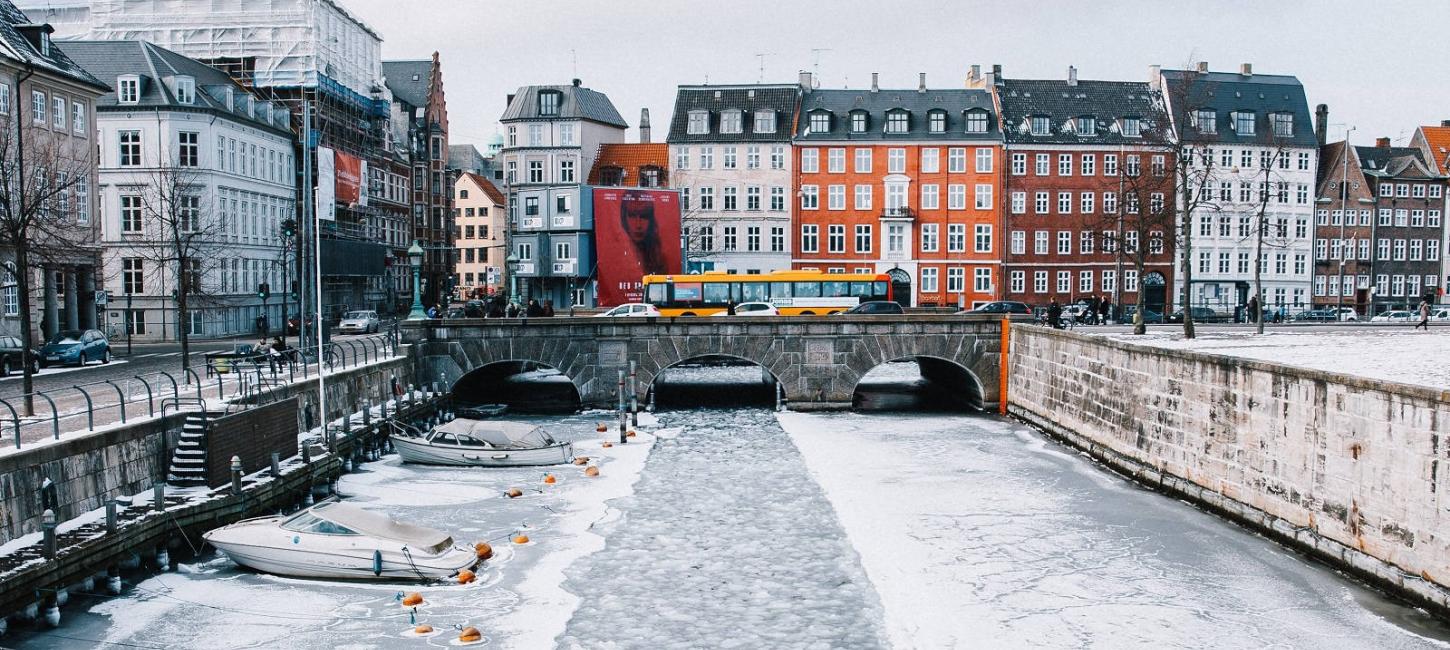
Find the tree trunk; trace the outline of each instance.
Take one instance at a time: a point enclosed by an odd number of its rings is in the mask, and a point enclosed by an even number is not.
[[[1184,286],[1183,303],[1180,307],[1183,311],[1183,332],[1186,339],[1195,339],[1195,329],[1191,310],[1192,264],[1192,234],[1193,230],[1192,211],[1193,189],[1191,185],[1190,176],[1182,159],[1176,161],[1183,180],[1181,192],[1185,211],[1181,225],[1181,250],[1183,285]],[[1142,302],[1141,281],[1140,275],[1140,311]],[[1165,313],[1168,308],[1165,303]],[[1191,150],[1187,155],[1192,155]]]
[[[12,237],[15,250],[17,270],[15,274],[18,295],[22,348],[22,387],[24,395],[24,416],[34,416],[34,387],[32,369],[36,361],[31,353],[34,340],[34,329],[31,317],[31,275],[28,246],[28,241],[24,236]],[[42,287],[45,279],[42,269]]]
[[[1140,253],[1134,261],[1134,266],[1139,279],[1138,292],[1138,298],[1139,309],[1135,312],[1133,333],[1136,335],[1142,335],[1146,334],[1146,321],[1143,315],[1144,305],[1143,297],[1144,295],[1144,289],[1143,278],[1145,278],[1146,269],[1146,265],[1142,255]]]
[[[186,268],[189,260],[184,256],[178,255],[179,260],[177,290],[178,328],[178,340],[180,344],[180,354],[181,371],[184,376],[189,365],[189,333],[188,302],[190,275]]]
[[[1264,334],[1264,299],[1261,280],[1261,276],[1264,263],[1263,254],[1263,240],[1266,223],[1264,211],[1261,209],[1258,220],[1258,224],[1254,259],[1255,263],[1254,270],[1254,293],[1257,313],[1253,315],[1256,333]]]

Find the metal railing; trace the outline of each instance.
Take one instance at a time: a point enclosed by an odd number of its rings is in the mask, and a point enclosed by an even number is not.
[[[0,434],[11,433],[16,450],[25,444],[48,438],[58,441],[64,433],[96,430],[101,427],[188,410],[227,409],[256,406],[276,400],[285,388],[301,380],[374,363],[398,355],[398,337],[392,331],[373,336],[327,342],[324,346],[291,347],[274,354],[266,348],[244,358],[211,359],[178,371],[157,371],[127,378],[115,378],[0,398]],[[33,409],[26,415],[27,400]]]

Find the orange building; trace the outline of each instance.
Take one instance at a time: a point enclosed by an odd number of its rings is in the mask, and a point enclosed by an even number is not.
[[[918,89],[879,90],[874,74],[871,90],[810,90],[804,94],[794,146],[796,204],[792,214],[797,236],[793,253],[793,268],[890,274],[896,299],[906,306],[971,306],[996,299],[1001,294],[1003,141],[989,91],[977,89],[927,90],[923,74]]]

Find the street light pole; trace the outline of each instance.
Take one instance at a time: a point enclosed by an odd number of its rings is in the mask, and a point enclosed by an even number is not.
[[[427,318],[427,314],[423,307],[421,300],[420,279],[420,274],[423,255],[423,250],[416,239],[408,250],[408,254],[412,270],[413,282],[413,304],[407,320],[422,320]]]

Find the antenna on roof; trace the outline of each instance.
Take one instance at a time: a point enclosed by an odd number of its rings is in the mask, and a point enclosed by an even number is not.
[[[813,57],[813,77],[816,81],[817,86],[819,85],[820,75],[819,69],[820,59],[820,53],[833,51],[833,48],[812,48],[811,50]]]
[[[763,83],[765,64],[765,57],[776,54],[774,53],[756,53],[755,55],[759,60],[759,73],[757,81],[757,85]]]
[[[576,78],[579,76],[577,70],[577,54],[575,48],[570,48],[571,59],[572,73],[571,77]]]

